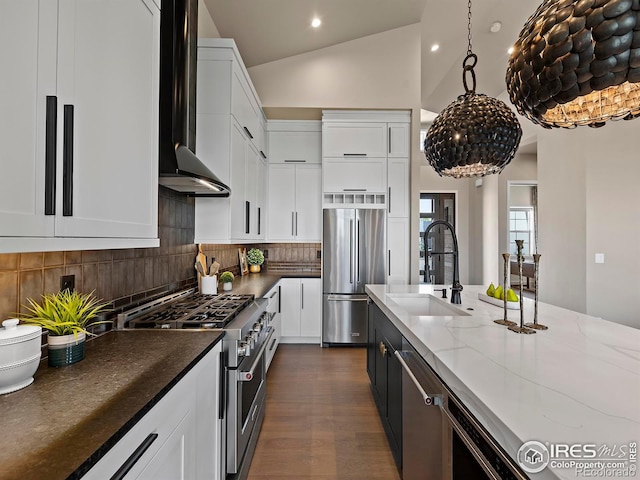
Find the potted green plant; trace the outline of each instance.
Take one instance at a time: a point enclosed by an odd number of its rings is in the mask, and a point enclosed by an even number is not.
[[[232,283],[234,279],[234,274],[228,271],[224,271],[220,276],[220,282],[223,283],[223,290],[228,291],[232,290]]]
[[[94,296],[93,292],[86,294],[66,289],[56,293],[43,295],[40,303],[28,298],[29,305],[25,305],[26,313],[18,315],[24,323],[39,326],[48,331],[48,362],[50,366],[61,366],[75,363],[83,359],[85,354],[85,341],[87,335],[93,335],[88,329],[96,325],[107,322],[95,320],[100,312],[105,311],[108,305]]]
[[[247,254],[247,262],[250,266],[249,270],[253,273],[259,273],[261,269],[261,266],[264,262],[264,255],[262,251],[256,248],[251,248]]]

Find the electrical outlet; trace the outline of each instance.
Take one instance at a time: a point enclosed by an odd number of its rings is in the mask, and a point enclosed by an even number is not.
[[[68,290],[73,291],[75,288],[75,275],[71,274],[73,275],[64,275],[60,277],[60,289],[61,291]]]
[[[266,248],[263,253],[265,259],[269,258],[268,257],[268,251]]]
[[[323,258],[322,257],[321,254],[321,250],[317,250],[316,254],[316,258],[319,259]]]

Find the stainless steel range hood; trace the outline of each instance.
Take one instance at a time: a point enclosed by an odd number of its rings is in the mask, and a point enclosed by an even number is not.
[[[197,30],[197,0],[162,0],[161,19],[160,69],[159,184],[191,196],[204,196],[227,197],[231,194],[230,189],[195,155],[195,102],[196,80]]]

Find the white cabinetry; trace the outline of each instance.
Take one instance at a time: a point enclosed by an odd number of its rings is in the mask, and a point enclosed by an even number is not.
[[[321,164],[321,122],[317,121],[286,121],[270,120],[268,123],[269,153],[269,163],[306,163]]]
[[[383,122],[351,123],[352,122],[329,123],[323,123],[322,152],[323,157],[347,157],[351,156],[366,157],[387,157],[387,143],[388,139],[387,124]]]
[[[322,217],[321,192],[321,165],[314,165],[269,164],[268,195],[269,199],[268,216],[268,232],[267,237],[269,241],[321,241]]]
[[[159,39],[160,13],[158,5],[153,0],[97,0],[90,2],[75,0],[10,0],[2,3],[0,19],[0,47],[5,68],[1,93],[0,136],[4,151],[0,163],[4,173],[0,178],[0,251],[23,251],[157,246],[157,216]]]
[[[409,283],[409,252],[408,247],[410,243],[409,234],[409,218],[401,218],[387,217],[387,238],[388,260],[387,284],[405,284]]]
[[[323,111],[323,208],[355,207],[360,208],[387,208],[387,284],[406,284],[409,280],[409,272],[410,162],[410,112],[367,111]]]
[[[409,158],[388,158],[388,176],[387,210],[389,217],[396,217],[409,218]]]
[[[281,343],[320,343],[322,321],[322,283],[320,278],[282,278],[280,282],[282,332]]]
[[[267,372],[272,361],[278,346],[279,345],[282,332],[282,327],[280,305],[280,293],[281,287],[279,282],[263,297],[268,299],[267,312],[273,315],[271,321],[271,325],[273,329],[273,334],[269,344],[266,350],[266,367]]]
[[[188,478],[221,479],[223,466],[221,460],[222,436],[221,422],[218,418],[219,404],[221,341],[192,369],[99,461],[91,469],[83,478],[88,480],[110,478],[118,472],[125,472],[124,479]],[[125,466],[131,459],[133,463],[127,473]]]
[[[264,221],[266,217],[266,184],[265,121],[259,101],[233,40],[229,39],[205,39],[199,41],[198,54],[197,125],[196,148],[199,158],[225,183],[231,187],[231,198],[196,198],[195,243],[216,243],[247,242],[265,238]]]
[[[404,157],[408,158],[410,154],[409,129],[409,123],[387,123],[388,135],[388,157]]]

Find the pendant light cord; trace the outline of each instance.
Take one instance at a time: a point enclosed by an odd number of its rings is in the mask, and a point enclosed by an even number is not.
[[[463,62],[463,83],[466,94],[475,94],[476,84],[476,78],[474,70],[473,70],[477,63],[477,56],[472,51],[472,25],[471,21],[472,17],[471,10],[471,0],[468,0],[468,45],[467,54]],[[472,82],[472,86],[470,89],[467,82],[467,73],[470,73]]]
[[[472,53],[472,32],[471,34],[472,25],[471,21],[472,19],[471,8],[472,4],[470,0],[468,2],[468,44],[467,55],[471,55]]]

